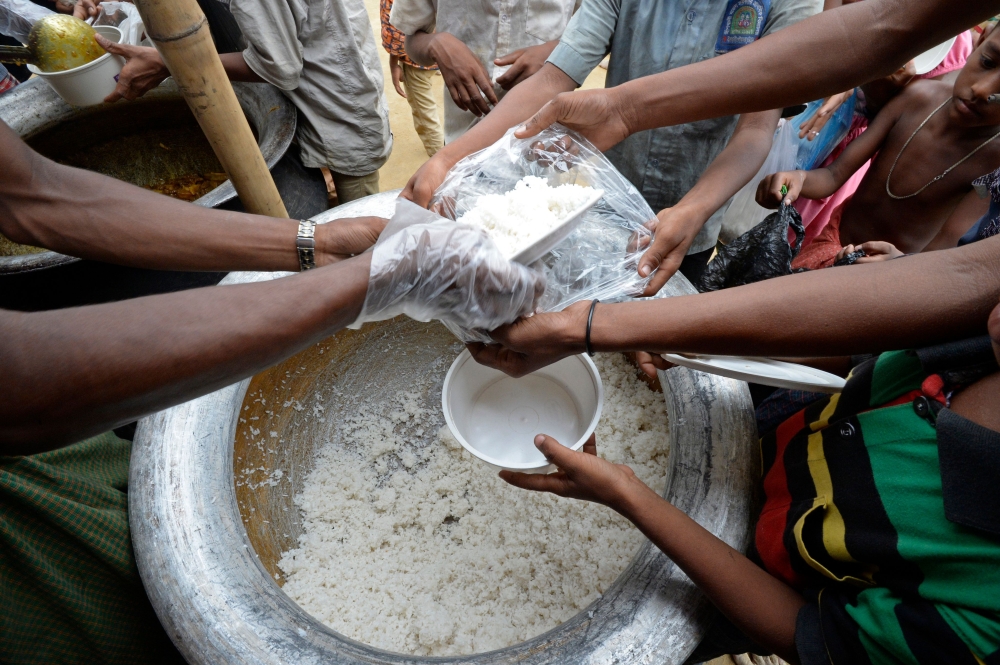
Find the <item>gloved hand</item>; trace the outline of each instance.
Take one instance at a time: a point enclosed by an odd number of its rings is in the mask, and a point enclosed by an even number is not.
[[[401,198],[397,202],[396,213],[374,247],[366,300],[354,328],[365,322],[383,320],[403,314],[421,322],[436,319],[465,328],[493,329],[532,312],[545,287],[545,277],[540,273],[505,259],[484,230],[443,218]]]

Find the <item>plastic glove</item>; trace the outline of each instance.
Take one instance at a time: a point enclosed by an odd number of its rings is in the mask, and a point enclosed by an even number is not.
[[[436,319],[465,328],[492,329],[532,312],[546,284],[542,274],[505,259],[483,229],[445,219],[401,198],[397,202],[396,213],[374,247],[366,300],[354,328],[365,322],[383,320],[403,314],[421,322]]]

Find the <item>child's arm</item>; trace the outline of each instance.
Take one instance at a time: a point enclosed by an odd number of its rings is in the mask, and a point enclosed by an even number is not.
[[[594,436],[585,444],[583,452],[573,452],[548,436],[538,435],[534,443],[548,460],[558,467],[558,472],[544,476],[501,471],[500,478],[520,488],[553,493],[560,496],[592,501],[606,505],[629,519],[665,554],[672,559],[728,618],[749,637],[791,663],[799,662],[795,642],[796,618],[805,601],[798,593],[753,563],[740,553],[707,531],[640,481],[629,467],[612,463],[597,457]]]
[[[756,200],[762,207],[777,208],[781,203],[790,204],[798,198],[819,199],[832,195],[862,166],[877,153],[897,121],[907,101],[912,102],[912,96],[904,92],[887,106],[855,140],[851,142],[834,162],[827,167],[808,171],[789,171],[768,175],[759,183]],[[787,193],[781,193],[782,186],[787,187]]]

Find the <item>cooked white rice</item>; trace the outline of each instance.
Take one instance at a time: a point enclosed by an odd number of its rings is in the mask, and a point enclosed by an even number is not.
[[[347,429],[348,440],[325,445],[295,502],[302,512],[304,529],[297,548],[286,552],[278,564],[286,575],[285,592],[310,613],[341,634],[376,647],[414,655],[462,655],[511,646],[555,627],[585,608],[610,586],[627,565],[644,537],[628,522],[603,506],[519,490],[505,484],[486,466],[473,458],[442,427],[439,444],[414,451],[403,442],[441,424],[440,414],[419,406],[420,385],[398,394],[398,409],[390,413],[359,413]],[[648,389],[621,355],[615,354],[595,358],[606,389],[603,415],[596,431],[600,456],[632,466],[639,477],[658,490],[663,486],[667,458],[666,417],[663,396]]]
[[[484,227],[505,257],[513,256],[547,234],[588,201],[595,191],[592,187],[569,184],[550,187],[545,179],[534,176],[526,176],[517,182],[514,189],[503,194],[490,194],[479,196],[474,206],[456,220]]]

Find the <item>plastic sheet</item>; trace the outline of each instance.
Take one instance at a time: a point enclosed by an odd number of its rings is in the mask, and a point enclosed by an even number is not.
[[[93,21],[93,26],[109,26],[118,27],[122,32],[121,44],[140,45],[144,34],[144,25],[138,10],[132,3],[112,1],[111,2],[102,2],[99,6],[99,12]]]
[[[50,10],[36,4],[28,0],[0,0],[0,34],[15,38],[23,44],[27,43],[30,31],[35,22],[44,17],[54,13]]]
[[[451,219],[457,219],[474,205],[480,195],[507,193],[521,179],[529,175],[545,178],[550,186],[577,184],[604,190],[604,196],[585,215],[579,227],[565,240],[532,266],[545,274],[546,288],[538,304],[538,311],[558,311],[579,300],[613,301],[640,295],[649,279],[640,277],[637,272],[638,260],[652,233],[645,227],[656,215],[632,184],[583,136],[558,124],[529,139],[516,139],[511,130],[492,146],[468,156],[455,165],[432,199],[430,208]],[[479,332],[452,329],[464,341],[490,341],[489,336]]]
[[[396,206],[396,212],[373,248],[368,289],[361,315],[351,327],[357,328],[364,322],[386,320],[402,314],[419,321],[440,320],[451,329],[492,329],[532,312],[546,282],[540,273],[505,259],[483,229],[445,219],[408,201],[399,199]]]
[[[758,172],[733,198],[724,215],[719,239],[725,243],[730,243],[747,232],[766,218],[770,211],[756,204],[756,193],[758,184],[763,177],[776,172],[794,170],[798,148],[798,131],[791,122],[781,120],[773,138],[772,146],[764,163]]]

